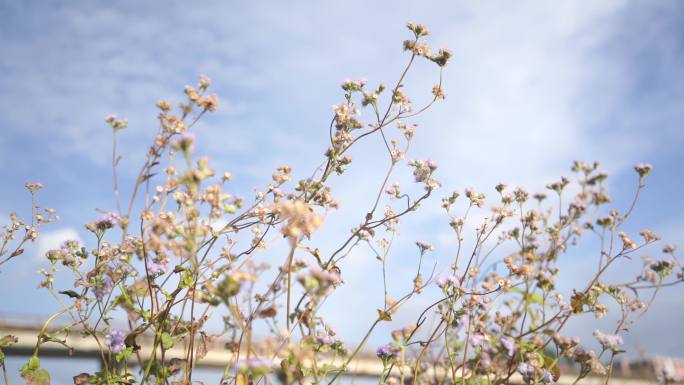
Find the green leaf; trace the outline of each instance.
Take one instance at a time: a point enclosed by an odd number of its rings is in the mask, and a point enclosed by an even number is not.
[[[50,385],[50,376],[48,371],[44,369],[36,369],[34,370],[30,370],[22,374],[22,376],[26,382],[27,385]]]
[[[530,293],[526,296],[526,300],[531,303],[541,305],[543,302],[543,298],[540,294],[536,293]]]
[[[26,369],[27,370],[34,370],[39,368],[40,366],[40,361],[38,357],[34,356],[32,356],[28,361],[27,363],[22,370]]]
[[[218,290],[218,295],[227,305],[229,298],[233,297],[239,293],[241,285],[240,282],[230,275],[227,275],[219,284],[217,288]]]
[[[161,335],[161,339],[162,347],[167,350],[173,347],[174,342],[172,336],[167,332],[163,332]]]
[[[182,288],[188,288],[192,287],[195,281],[193,275],[190,271],[186,270],[182,272],[180,286]]]
[[[558,360],[545,354],[543,355],[544,365],[551,373],[555,382],[559,380],[561,374],[560,367],[558,363]]]
[[[27,385],[50,385],[50,377],[49,373],[44,369],[40,369],[40,361],[37,356],[32,356],[27,362],[20,370],[20,373],[22,377],[26,382]]]
[[[128,347],[116,354],[115,357],[116,362],[121,362],[127,360],[133,352],[133,348],[132,347]]]

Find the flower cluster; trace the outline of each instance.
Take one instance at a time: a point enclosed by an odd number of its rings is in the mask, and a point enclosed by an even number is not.
[[[617,350],[619,345],[623,345],[623,341],[622,336],[616,335],[605,334],[596,329],[593,333],[594,336],[599,342],[604,349],[611,350]]]
[[[563,177],[535,191],[497,183],[492,194],[467,187],[441,199],[453,248],[434,253],[431,243],[416,241],[420,257],[413,260],[412,282],[395,282],[394,266],[389,264],[404,217],[418,213],[441,183],[435,177],[437,161],[410,159],[408,169],[400,167],[419,135],[413,118],[444,98],[441,72],[453,54],[443,48],[433,53],[425,39],[430,33],[424,25],[408,23],[413,38],[403,43],[409,57],[396,82],[371,87],[366,79],[344,80],[342,101],[333,106],[323,163],[298,181],[290,165],[277,167],[247,199],[232,191],[232,172],[215,172],[209,159],[200,155],[194,128],[204,115],[218,110],[218,97],[208,92],[212,81],[204,76],[183,90],[186,99],[176,107],[164,100],[158,101],[160,127],[150,144],[132,187],[119,190],[117,145],[113,142],[114,210],[87,224],[90,240],[66,242],[45,254],[52,270],[40,270],[45,277],[41,285],[64,304],[53,318],[68,317],[85,338],[93,339],[101,345],[102,371],[75,375],[76,384],[192,384],[194,368],[213,349],[222,345],[235,359],[227,360],[222,379],[224,385],[265,384],[275,367],[286,383],[335,383],[365,348],[370,336],[419,296],[431,300],[412,325],[391,331],[392,342],[375,350],[382,363],[381,384],[506,384],[519,375],[526,384],[550,383],[559,379],[561,362],[574,362],[579,369],[576,382],[591,374],[607,375],[623,343],[621,332],[652,305],[642,293],[684,282],[684,272],[672,245],[663,248],[664,257],[637,256],[661,238],[648,229],[634,236],[626,224],[635,205],[623,212],[612,204],[599,163],[572,162],[573,178]],[[324,219],[341,205],[333,194],[334,180],[353,167],[352,153],[371,138],[382,144],[376,149],[386,156],[386,168],[357,223],[328,234],[340,238],[333,248],[319,233]],[[363,293],[366,303],[383,303],[363,339],[348,351],[324,315],[338,304],[331,298],[347,277],[350,258],[371,258],[382,290]],[[33,205],[30,222],[13,216],[1,235],[0,266],[23,253],[23,245],[39,237],[38,227],[58,219],[54,210]],[[593,333],[603,349],[599,353],[580,347],[578,338],[560,335],[570,319],[588,314],[601,318],[615,307],[618,320],[615,334]],[[426,90],[427,104],[415,107],[404,84],[417,56],[437,63],[438,85]],[[568,291],[561,262],[583,238],[594,237],[600,250],[587,254],[585,281]],[[58,341],[72,331],[72,326],[38,336],[35,355],[22,372],[26,379],[45,378],[36,360],[43,342]],[[610,277],[603,273],[618,264],[628,265],[637,262],[633,277]],[[653,166],[638,164],[635,203]],[[115,133],[127,127],[128,121],[111,116],[105,120]],[[33,182],[25,185],[34,200],[43,185]],[[64,267],[73,278],[62,283],[56,272]],[[405,186],[388,181],[409,178],[418,184]],[[127,364],[136,359],[141,371],[134,374]],[[114,329],[112,325],[125,319],[128,330]],[[223,322],[222,334],[207,326]]]
[[[112,330],[105,335],[104,343],[112,353],[119,353],[125,349],[125,345],[124,341],[126,336],[126,332],[119,330]]]

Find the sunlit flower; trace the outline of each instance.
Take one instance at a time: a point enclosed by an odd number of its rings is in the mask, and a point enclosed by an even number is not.
[[[104,342],[107,347],[114,353],[119,353],[125,349],[125,345],[124,341],[126,336],[126,333],[120,330],[111,330],[105,337]]]

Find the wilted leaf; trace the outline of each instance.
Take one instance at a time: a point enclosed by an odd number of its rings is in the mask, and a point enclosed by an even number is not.
[[[277,312],[275,306],[270,306],[270,307],[263,309],[258,312],[258,317],[263,318],[271,318],[276,316]]]
[[[78,293],[72,290],[63,290],[65,291],[61,291],[58,293],[63,294],[68,296],[71,298],[75,298],[77,299],[81,297]]]
[[[587,302],[587,300],[582,292],[575,292],[571,299],[571,306],[573,313],[582,313],[583,309],[583,307]]]
[[[185,360],[178,358],[172,358],[169,363],[168,368],[169,372],[172,376],[178,374],[183,366],[185,362]]]
[[[392,319],[390,314],[386,311],[385,311],[378,309],[378,316],[380,320],[387,321],[391,321]]]
[[[90,379],[91,375],[88,373],[81,373],[73,377],[73,379],[74,385],[89,385],[90,383]]]
[[[249,383],[247,374],[243,373],[241,373],[236,376],[235,384],[238,385],[248,385],[248,383]]]
[[[196,355],[198,361],[203,358],[207,355],[209,350],[210,346],[219,336],[207,336],[204,332],[200,332],[200,340]]]

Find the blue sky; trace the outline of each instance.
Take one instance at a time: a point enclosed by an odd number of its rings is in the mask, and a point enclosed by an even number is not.
[[[490,193],[500,180],[536,191],[567,172],[573,159],[599,160],[611,175],[610,188],[617,207],[626,207],[634,188],[633,164],[648,160],[655,168],[630,229],[652,228],[670,242],[684,245],[684,171],[684,76],[684,5],[678,1],[522,2],[401,1],[383,2],[202,2],[200,6],[181,1],[148,2],[36,1],[0,1],[0,167],[4,187],[0,192],[0,215],[28,208],[29,198],[22,185],[28,180],[42,181],[41,204],[56,208],[64,220],[46,230],[43,241],[0,273],[0,292],[17,294],[1,298],[0,313],[46,315],[53,306],[47,294],[34,289],[40,277],[34,271],[42,265],[41,252],[68,238],[88,239],[81,222],[113,207],[110,164],[111,132],[102,119],[111,112],[130,119],[120,141],[125,156],[120,167],[123,184],[129,186],[156,126],[155,100],[163,98],[179,101],[184,84],[193,84],[200,73],[209,75],[221,100],[220,109],[197,128],[199,151],[209,154],[216,169],[233,172],[235,193],[251,198],[254,188],[266,184],[274,167],[291,163],[297,176],[307,175],[322,161],[332,104],[341,101],[340,80],[365,76],[372,85],[396,80],[405,60],[401,48],[407,20],[429,25],[433,47],[449,47],[455,55],[444,76],[447,100],[416,120],[420,125],[411,157],[435,159],[441,166],[438,176],[446,188],[424,206],[424,214],[404,221],[402,242],[391,262],[399,293],[413,270],[415,240],[422,239],[436,244],[435,256],[451,256],[447,218],[440,213],[438,197],[471,185]],[[348,175],[334,183],[334,193],[343,203],[341,210],[330,215],[322,231],[320,248],[332,247],[336,235],[360,220],[386,164],[378,143],[370,143],[353,153],[355,163]],[[359,251],[347,263],[346,285],[328,310],[343,336],[353,342],[370,322],[383,297],[368,302],[362,295],[381,286],[379,266],[370,253]],[[684,356],[684,347],[670,335],[684,315],[681,287],[664,292],[649,315],[625,338],[628,349]],[[421,62],[406,83],[416,102],[428,94],[435,81],[434,67]],[[589,257],[579,252],[566,263],[571,286],[582,281],[582,267]],[[419,301],[399,318],[408,324],[423,303]],[[589,336],[589,323],[578,322],[572,331]],[[371,341],[381,343],[388,338],[383,330]]]

